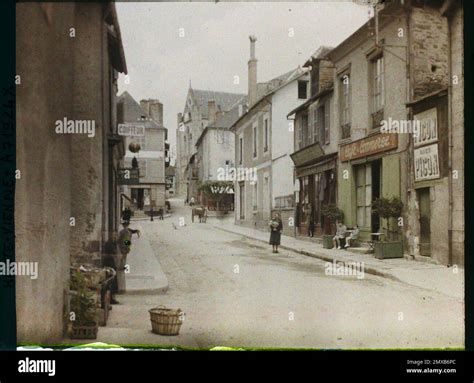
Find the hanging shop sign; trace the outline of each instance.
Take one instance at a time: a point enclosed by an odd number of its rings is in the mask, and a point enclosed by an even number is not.
[[[361,139],[343,146],[341,146],[341,160],[342,162],[368,156],[381,152],[397,148],[398,144],[398,135],[393,133],[385,133],[383,134],[379,134]]]
[[[128,123],[124,124],[118,124],[118,131],[117,129],[118,134],[122,136],[137,137],[143,137],[145,134],[145,128],[144,124],[136,123]]]
[[[433,179],[440,178],[440,172],[438,150],[438,143],[414,149],[414,165],[415,181],[420,181],[429,180]]]
[[[413,137],[414,147],[418,147],[432,143],[437,142],[438,140],[438,131],[437,110],[435,107],[430,109],[414,115],[415,124],[414,122],[414,132]]]

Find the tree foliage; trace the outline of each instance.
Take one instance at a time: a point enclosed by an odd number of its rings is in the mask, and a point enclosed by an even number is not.
[[[224,195],[233,192],[233,185],[232,181],[208,181],[203,183],[199,187],[199,191],[200,191],[207,196],[216,200],[222,199]]]
[[[342,221],[344,217],[344,212],[335,205],[331,204],[329,205],[324,205],[322,208],[322,212],[323,216],[327,218],[332,222],[338,221],[338,220]]]

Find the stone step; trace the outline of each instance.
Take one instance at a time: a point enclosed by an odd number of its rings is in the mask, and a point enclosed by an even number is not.
[[[322,238],[320,237],[313,237],[301,236],[297,236],[296,239],[303,240],[309,242],[317,243],[318,244],[322,244]]]
[[[368,247],[349,247],[345,250],[359,254],[372,254],[373,252],[373,250]]]

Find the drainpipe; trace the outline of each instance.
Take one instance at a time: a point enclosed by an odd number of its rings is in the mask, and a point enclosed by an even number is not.
[[[452,266],[453,258],[452,242],[453,232],[453,193],[452,170],[453,137],[452,114],[452,63],[451,58],[452,56],[451,34],[451,27],[449,21],[449,15],[446,15],[446,19],[448,24],[448,91],[448,160],[448,188],[449,200],[448,223],[448,264]]]
[[[411,57],[411,53],[410,49],[411,45],[410,20],[410,8],[411,4],[407,4],[405,9],[407,38],[406,59],[406,102],[412,102],[412,78]],[[412,134],[408,135],[407,154],[407,164],[408,186],[410,191],[407,202],[407,214],[409,214],[411,200],[416,197],[414,187],[414,177],[412,173],[412,164],[413,158],[412,154],[413,148],[413,139]],[[418,246],[419,238],[412,233],[413,241],[413,252],[414,256],[418,255]],[[411,120],[414,117],[410,106],[410,111],[408,116]],[[411,229],[408,217],[407,218],[407,223],[409,226],[409,230]]]

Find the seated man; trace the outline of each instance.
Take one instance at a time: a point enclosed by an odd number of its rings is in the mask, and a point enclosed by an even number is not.
[[[340,240],[344,238],[345,238],[345,234],[347,229],[345,225],[341,222],[343,221],[337,221],[336,224],[336,234],[333,238],[333,244],[335,248],[340,249],[341,249],[341,247]]]
[[[357,240],[359,233],[359,229],[358,225],[355,225],[355,226],[350,234],[346,239],[346,241],[345,248],[350,247],[350,244],[352,240]]]

